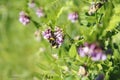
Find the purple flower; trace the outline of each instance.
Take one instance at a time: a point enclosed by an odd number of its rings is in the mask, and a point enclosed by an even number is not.
[[[102,53],[92,53],[91,58],[93,61],[99,61],[101,59],[102,55]]]
[[[78,50],[78,54],[82,57],[88,56],[92,59],[90,60],[97,61],[102,60],[106,60],[107,57],[106,56],[104,52],[101,47],[100,47],[96,44],[95,43],[91,44],[85,43],[84,45],[79,47]]]
[[[78,49],[78,53],[81,57],[85,57],[86,56],[85,49],[84,51],[83,47],[80,46]]]
[[[91,53],[91,58],[93,61],[106,60],[106,56],[101,48],[97,48],[95,49],[94,50],[92,54]]]
[[[23,11],[20,12],[19,21],[24,25],[25,25],[29,23],[30,21],[30,19],[28,15]]]
[[[39,18],[45,16],[45,15],[42,8],[38,8],[36,11],[36,14]]]
[[[52,32],[50,28],[48,29],[46,29],[46,30],[42,32],[42,34],[44,38],[44,39],[48,39],[52,37]]]
[[[103,60],[103,61],[107,59],[107,57],[104,53],[103,55],[102,53],[101,60]]]
[[[72,12],[74,13],[70,13],[68,16],[68,20],[69,20],[74,23],[77,19],[78,21],[78,13],[76,12]]]
[[[55,30],[53,32],[50,28],[42,32],[43,37],[49,41],[51,43],[52,47],[58,48],[59,47],[60,47],[64,40],[63,30],[61,28],[55,27]]]
[[[54,35],[56,39],[56,42],[60,47],[63,42],[64,35],[63,34],[63,30],[58,27],[55,27]]]
[[[85,43],[84,45],[79,47],[78,49],[78,53],[79,53],[81,57],[87,56],[91,56],[91,52],[92,54],[94,50],[94,46],[96,45],[92,44]]]
[[[34,0],[32,0],[32,1],[28,3],[29,8],[33,8],[37,5],[34,3]]]

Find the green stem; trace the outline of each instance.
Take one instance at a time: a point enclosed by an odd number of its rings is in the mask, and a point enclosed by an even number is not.
[[[71,43],[74,43],[74,39],[72,38],[71,37],[69,34],[65,33],[65,34],[69,39]]]
[[[30,18],[32,22],[35,26],[37,29],[42,25],[40,24],[34,20]]]

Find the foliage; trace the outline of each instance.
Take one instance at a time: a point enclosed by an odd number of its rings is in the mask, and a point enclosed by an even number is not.
[[[9,1],[5,0],[1,0],[0,3],[0,58],[0,80],[14,80],[12,79],[21,80],[104,80],[98,78],[102,77],[106,80],[119,80],[120,70],[119,66],[120,58],[119,59],[120,53],[119,39],[120,31],[120,19],[119,21],[120,15],[119,16],[120,1],[118,0],[79,0],[23,0],[20,1],[14,0]],[[95,61],[91,59],[92,55],[88,55],[84,57],[80,56],[81,50],[78,49],[85,49],[85,53],[89,53],[91,48],[92,43],[96,46],[92,53],[97,51],[97,53],[100,51],[107,56],[106,60],[99,60]],[[45,41],[44,37],[47,35],[42,33],[49,27],[51,31],[49,32],[50,36]],[[21,24],[27,19],[31,20],[23,25]],[[56,26],[63,30],[63,34],[61,30],[56,30]],[[24,10],[24,14],[20,14],[18,13]],[[33,7],[29,6],[29,4],[34,3]],[[58,39],[63,41],[59,43],[57,41]],[[62,37],[64,33],[64,38]],[[18,20],[19,17],[20,23]],[[20,27],[25,26],[27,27]],[[34,33],[35,31],[35,37]]]

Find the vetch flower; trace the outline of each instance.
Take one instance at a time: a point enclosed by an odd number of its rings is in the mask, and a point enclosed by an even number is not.
[[[54,35],[56,39],[56,43],[58,44],[58,47],[62,45],[61,44],[63,43],[64,34],[63,36],[63,30],[61,28],[57,27],[55,27]]]
[[[78,13],[77,12],[73,12],[68,15],[68,20],[69,20],[74,23],[74,22],[78,20]]]
[[[101,59],[102,53],[92,53],[91,59],[94,61],[97,61]]]
[[[36,5],[34,1],[35,0],[32,0],[32,1],[28,3],[28,7],[30,8],[34,8]]]
[[[42,31],[42,36],[43,34],[44,39],[48,39],[52,37],[52,32],[50,28],[49,28],[44,31]]]
[[[91,53],[93,53],[93,50],[95,45],[93,44],[89,45],[91,44],[86,43],[85,44],[81,46],[78,48],[78,52],[81,57],[88,56],[91,56]],[[85,56],[83,56],[83,55],[84,55]]]
[[[93,53],[91,54],[91,58],[93,61],[106,60],[106,58],[107,58],[105,54],[101,48],[97,48],[99,49],[94,49]]]
[[[85,57],[86,56],[85,51],[84,51],[82,46],[81,45],[78,49],[78,53],[81,57]]]
[[[44,12],[42,8],[38,8],[36,11],[36,14],[39,18],[45,16]]]
[[[104,50],[96,44],[95,43],[91,44],[86,43],[82,46],[78,47],[78,54],[82,57],[83,57],[87,56],[91,58],[91,60],[96,61],[102,60],[106,60],[107,56],[105,54]]]
[[[45,31],[42,32],[42,34],[44,38],[45,39],[46,39],[51,43],[52,47],[58,48],[59,47],[60,47],[64,40],[63,30],[61,28],[57,27],[56,26],[53,32],[50,28],[45,30]]]
[[[104,54],[102,54],[101,59],[103,61],[107,59],[107,56]]]
[[[24,25],[28,24],[30,21],[30,17],[23,11],[21,11],[19,15],[19,21]]]

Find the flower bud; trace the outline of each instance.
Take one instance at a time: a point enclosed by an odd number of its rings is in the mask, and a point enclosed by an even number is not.
[[[37,30],[37,32],[36,30],[34,34],[37,41],[40,41],[40,30]]]
[[[30,19],[28,15],[23,11],[21,11],[19,15],[21,15],[19,17],[19,21],[24,25],[28,24],[29,22],[30,24]]]
[[[69,20],[74,23],[74,22],[78,20],[78,13],[76,12],[72,12],[74,13],[70,13],[68,16],[68,20]]]
[[[85,67],[81,66],[80,66],[78,71],[78,75],[80,75],[84,76],[86,74],[86,70]]]
[[[57,48],[60,47],[64,40],[63,30],[57,27],[56,26],[54,31],[53,32],[50,28],[42,32],[42,34],[45,40],[46,38],[51,44],[53,48]]]
[[[38,8],[36,11],[36,14],[39,18],[45,16],[45,15],[42,8]]]
[[[35,1],[32,1],[28,3],[28,7],[31,8],[33,8],[37,5],[33,2]]]

